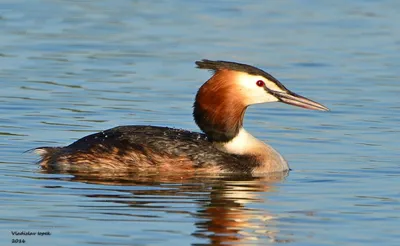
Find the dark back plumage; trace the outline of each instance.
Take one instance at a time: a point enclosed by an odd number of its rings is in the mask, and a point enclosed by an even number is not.
[[[115,170],[133,169],[139,169],[148,164],[155,168],[162,165],[165,160],[170,159],[179,161],[178,157],[183,157],[191,162],[192,168],[210,168],[213,166],[219,166],[229,172],[234,172],[239,170],[242,173],[250,173],[252,169],[258,165],[257,161],[253,156],[228,154],[221,151],[212,146],[205,134],[184,130],[165,127],[149,126],[139,126],[121,126],[110,129],[86,136],[65,147],[41,147],[36,150],[42,150],[42,155],[43,159],[39,162],[45,168],[69,170],[78,167],[82,169],[86,168],[88,169],[101,167],[106,169],[114,166]],[[146,159],[141,159],[136,156],[146,156]],[[180,165],[176,164],[177,171]]]

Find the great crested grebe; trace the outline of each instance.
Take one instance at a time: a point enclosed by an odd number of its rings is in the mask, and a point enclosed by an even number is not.
[[[277,101],[313,110],[328,111],[327,107],[290,91],[276,79],[265,71],[249,65],[225,61],[213,61],[204,59],[196,62],[197,68],[213,70],[214,74],[210,79],[201,86],[195,98],[193,116],[197,125],[205,134],[165,127],[151,126],[119,126],[84,137],[65,147],[39,147],[34,150],[42,157],[39,163],[44,169],[58,171],[100,170],[109,171],[134,171],[176,172],[183,171],[217,173],[238,173],[259,174],[285,171],[289,169],[287,162],[278,152],[268,145],[254,137],[243,128],[243,120],[246,109],[249,105]]]

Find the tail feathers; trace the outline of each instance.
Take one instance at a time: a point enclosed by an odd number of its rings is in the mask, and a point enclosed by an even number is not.
[[[58,147],[40,147],[36,148],[30,149],[23,153],[32,152],[41,156],[41,157],[45,157],[46,155],[50,155],[55,153],[59,151],[62,148]]]
[[[31,149],[25,152],[33,152],[41,156],[40,160],[36,163],[38,164],[44,168],[49,168],[55,161],[59,155],[62,148],[60,147],[40,147],[32,149]]]

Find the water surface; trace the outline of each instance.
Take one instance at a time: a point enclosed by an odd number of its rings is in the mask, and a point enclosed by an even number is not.
[[[6,245],[11,244],[13,239],[24,239],[26,245],[220,245],[269,245],[273,244],[308,245],[399,245],[400,184],[399,83],[400,52],[399,2],[394,0],[372,1],[217,1],[82,1],[12,0],[0,2],[0,86],[0,205],[0,243]],[[246,177],[202,177],[158,176],[102,177],[44,173],[34,163],[38,158],[23,151],[45,145],[65,145],[85,135],[118,125],[147,124],[198,130],[191,117],[193,99],[197,89],[211,74],[194,68],[194,61],[205,58],[237,61],[259,66],[275,76],[290,89],[324,104],[333,110],[327,113],[304,110],[277,103],[251,107],[246,114],[245,126],[251,133],[275,147],[284,155],[293,169],[288,176]],[[52,235],[14,236],[12,231],[48,232]]]

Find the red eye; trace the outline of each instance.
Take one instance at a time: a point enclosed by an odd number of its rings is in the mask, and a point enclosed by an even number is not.
[[[262,87],[265,85],[264,81],[260,80],[259,80],[256,82],[257,86]]]

